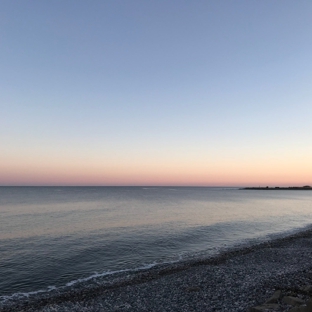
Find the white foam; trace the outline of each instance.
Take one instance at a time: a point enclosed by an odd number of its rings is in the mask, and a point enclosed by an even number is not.
[[[3,302],[5,302],[11,300],[27,297],[27,298],[31,296],[31,295],[35,295],[41,293],[46,293],[56,289],[58,288],[55,286],[48,286],[46,290],[40,289],[35,291],[25,292],[21,292],[15,293],[11,295],[5,296],[0,296],[0,300]]]

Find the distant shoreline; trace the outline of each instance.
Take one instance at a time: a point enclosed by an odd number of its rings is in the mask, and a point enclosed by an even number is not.
[[[293,187],[270,187],[266,186],[268,187],[246,187],[241,189],[244,190],[312,190],[312,188],[311,186]]]

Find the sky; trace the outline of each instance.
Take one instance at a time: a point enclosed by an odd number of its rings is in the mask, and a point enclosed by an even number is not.
[[[251,0],[196,1],[174,0],[93,1],[67,0],[41,1],[5,0],[0,2],[0,185],[174,185],[197,186],[268,186],[312,185],[312,0],[289,1]]]

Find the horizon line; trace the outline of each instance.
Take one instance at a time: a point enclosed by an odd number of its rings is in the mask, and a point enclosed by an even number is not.
[[[227,188],[239,188],[244,186],[221,186],[215,185],[215,186],[195,185],[0,185],[0,187],[148,187],[152,188],[161,187],[196,187],[200,188],[201,187],[205,188],[209,187],[214,188],[222,188],[220,187]]]

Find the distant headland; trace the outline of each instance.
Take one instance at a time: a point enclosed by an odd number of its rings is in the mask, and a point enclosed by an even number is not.
[[[267,187],[269,186],[263,187],[247,187],[241,189],[245,190],[312,190],[312,187],[308,185],[304,186],[298,187]]]

